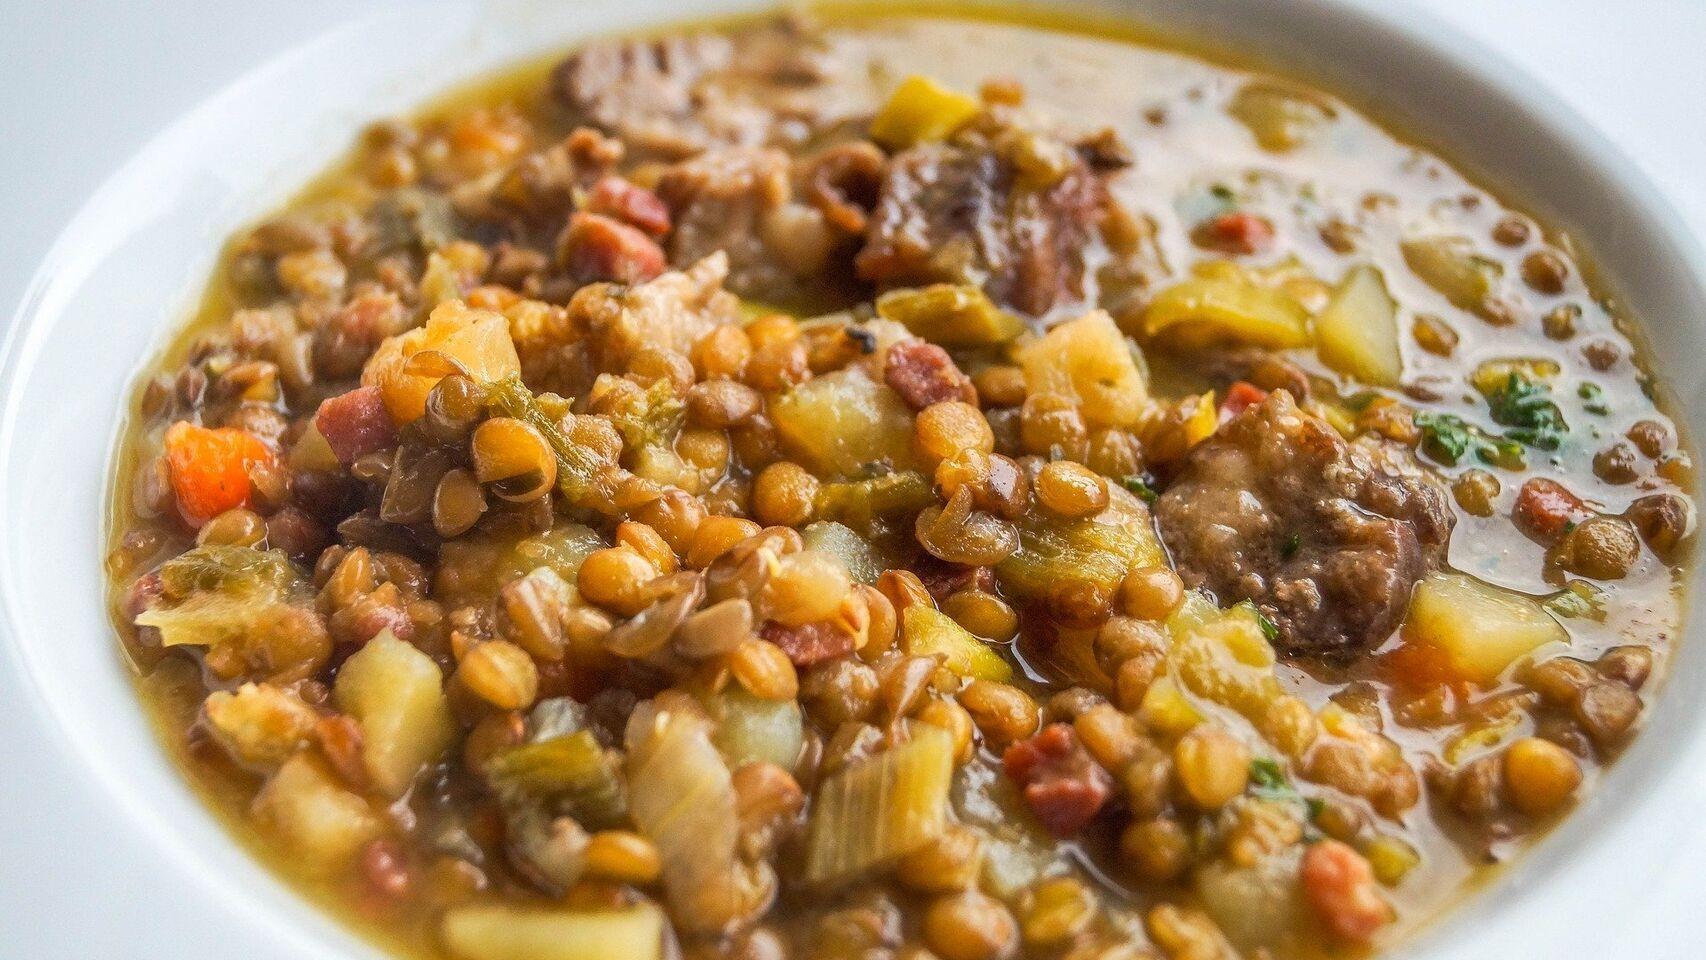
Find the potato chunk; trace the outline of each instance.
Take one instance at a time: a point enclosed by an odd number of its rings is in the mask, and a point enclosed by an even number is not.
[[[475,380],[485,382],[520,373],[520,361],[510,334],[509,322],[502,314],[468,307],[460,301],[447,301],[434,309],[424,326],[383,341],[362,373],[362,384],[380,386],[387,411],[400,427],[423,416],[427,396],[443,374],[407,370],[409,359],[422,351],[435,351],[462,365]]]
[[[863,368],[851,367],[800,384],[772,403],[770,412],[787,447],[817,470],[843,476],[858,474],[866,464],[885,462],[897,470],[913,465],[912,412],[891,388],[870,378]]]
[[[1389,387],[1396,386],[1403,374],[1397,322],[1397,305],[1387,291],[1379,269],[1363,265],[1352,268],[1334,292],[1327,306],[1315,320],[1318,355],[1326,365],[1363,383]]]
[[[1042,338],[1019,349],[1016,355],[1030,395],[1055,394],[1078,400],[1085,420],[1094,427],[1128,427],[1135,424],[1148,398],[1147,386],[1132,355],[1132,348],[1105,311],[1095,311],[1052,328]]]
[[[657,909],[647,903],[618,910],[580,911],[489,905],[462,906],[446,912],[443,923],[444,941],[454,955],[465,960],[639,960],[657,960],[662,954],[663,918]]]
[[[443,688],[443,677],[437,664],[425,653],[398,639],[386,628],[346,661],[334,685],[338,706],[357,720],[362,730],[365,766],[376,787],[391,798],[401,796],[421,770],[447,748],[454,732],[454,724]]]
[[[1463,680],[1493,682],[1514,662],[1548,643],[1568,642],[1567,631],[1538,604],[1526,597],[1456,573],[1434,573],[1417,584],[1402,632],[1406,643],[1427,645],[1440,654],[1449,670]]]
[[[314,874],[331,873],[350,861],[362,845],[382,834],[384,827],[382,819],[364,798],[344,788],[323,763],[307,753],[299,753],[283,764],[254,799],[253,815],[285,848]]]

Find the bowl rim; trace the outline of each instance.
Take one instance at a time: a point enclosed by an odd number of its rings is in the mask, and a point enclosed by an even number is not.
[[[1670,678],[1648,712],[1645,728],[1590,800],[1491,884],[1397,947],[1388,955],[1483,956],[1489,942],[1473,921],[1505,928],[1546,917],[1537,901],[1566,880],[1580,884],[1590,863],[1635,870],[1641,864],[1604,856],[1604,847],[1628,836],[1637,819],[1676,799],[1683,785],[1703,779],[1678,770],[1706,756],[1702,711],[1687,712],[1680,692],[1669,689],[1687,677],[1695,690],[1706,673],[1706,632],[1688,615]],[[1381,4],[1374,0],[1293,0],[1282,7],[1289,20],[1361,34],[1433,61],[1432,69],[1456,86],[1478,90],[1489,99],[1480,108],[1526,121],[1551,143],[1601,174],[1600,189],[1614,205],[1635,218],[1635,232],[1683,268],[1671,281],[1693,304],[1706,304],[1706,258],[1697,239],[1666,199],[1620,148],[1525,70],[1429,11],[1410,4]],[[356,42],[398,12],[386,10],[342,24],[256,67],[164,128],[98,188],[61,231],[31,278],[0,340],[0,507],[10,503],[18,482],[19,411],[33,365],[47,347],[55,326],[93,269],[92,257],[112,252],[89,237],[113,237],[115,215],[180,155],[182,141],[208,135],[204,128],[246,97],[328,51]],[[19,558],[28,556],[26,525],[13,522],[0,536],[0,670],[17,677],[30,696],[31,729],[51,738],[52,748],[74,759],[81,783],[106,792],[178,870],[207,874],[213,861],[207,849],[191,848],[188,832],[162,820],[144,801],[104,773],[99,750],[69,729],[24,626],[23,601],[13,586]],[[267,891],[240,891],[208,880],[201,886],[233,910],[289,936],[301,957],[329,951],[373,956],[371,946],[275,879]],[[1262,1],[1108,0],[1101,7],[1187,31],[1224,10],[1246,9]],[[1548,206],[1546,199],[1515,187],[1510,175],[1469,165],[1471,181],[1517,194],[1525,208]],[[475,33],[474,5],[443,1],[409,15],[442,17]],[[633,2],[646,22],[667,23],[677,18],[663,3]],[[1460,144],[1437,143],[1424,132],[1418,141],[1460,166]],[[771,4],[702,0],[697,7],[718,10],[765,8]],[[217,860],[223,868],[250,855],[232,842]],[[1643,324],[1705,325],[1696,317],[1646,318]],[[251,196],[246,201],[250,215],[268,210],[273,201]],[[117,424],[100,450],[103,463],[110,464]],[[1692,842],[1677,849],[1706,849],[1696,828]],[[1677,916],[1697,930],[1706,928],[1702,919]],[[1566,931],[1579,919],[1550,917]],[[1420,128],[1408,122],[1400,128],[1408,140]],[[1655,737],[1662,723],[1681,736]],[[1383,124],[1391,117],[1377,108],[1370,115]],[[1320,72],[1306,67],[1300,75],[1313,78]],[[1601,278],[1615,290],[1618,276]],[[1674,405],[1679,422],[1689,411]],[[109,635],[100,641],[117,652]]]

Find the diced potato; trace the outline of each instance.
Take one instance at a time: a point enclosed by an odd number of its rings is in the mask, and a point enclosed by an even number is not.
[[[1307,143],[1332,121],[1335,113],[1331,106],[1312,93],[1265,81],[1247,83],[1237,92],[1228,107],[1228,112],[1250,130],[1262,148],[1275,152],[1285,152]]]
[[[981,107],[975,98],[947,89],[927,76],[913,75],[902,81],[872,120],[869,131],[872,139],[891,150],[901,150],[921,143],[944,140],[979,113]]]
[[[817,788],[808,827],[805,877],[814,883],[852,879],[922,847],[944,830],[953,768],[953,740],[944,730],[925,724],[912,727],[912,739],[847,766],[823,780]]]
[[[1334,292],[1326,307],[1316,319],[1315,328],[1318,355],[1326,365],[1363,383],[1388,387],[1396,386],[1403,373],[1397,321],[1397,304],[1388,293],[1379,269],[1368,264],[1351,268]]]
[[[1418,276],[1455,306],[1487,319],[1497,319],[1499,287],[1503,272],[1498,262],[1476,254],[1473,242],[1464,236],[1428,236],[1404,241],[1400,247],[1406,263]]]
[[[364,844],[384,833],[384,822],[365,799],[343,787],[323,763],[307,753],[299,753],[282,765],[256,796],[253,809],[257,821],[292,854],[297,861],[316,874],[330,873],[347,864]]]
[[[1195,889],[1205,908],[1228,939],[1241,950],[1254,950],[1280,942],[1304,920],[1306,912],[1297,878],[1299,846],[1262,857],[1252,865],[1236,865],[1223,858],[1210,859],[1195,871],[1193,878]]]
[[[355,718],[362,729],[365,766],[376,787],[387,796],[398,797],[405,793],[416,776],[448,747],[455,730],[439,666],[422,651],[398,639],[386,628],[347,660],[336,679],[335,694],[339,708]]]
[[[220,745],[239,763],[253,768],[270,769],[278,767],[307,743],[320,717],[316,711],[293,693],[271,684],[245,683],[235,691],[215,691],[207,696],[203,706],[206,727]]]
[[[796,386],[771,404],[770,413],[786,446],[816,470],[842,476],[857,474],[866,464],[885,462],[900,470],[914,464],[912,412],[888,385],[872,380],[862,367],[849,367]]]
[[[1148,387],[1132,355],[1132,348],[1106,312],[1099,310],[1051,328],[1043,337],[1018,349],[1014,355],[1024,375],[1029,394],[1055,394],[1078,400],[1084,419],[1093,427],[1129,427],[1136,423],[1148,399]]]
[[[1486,683],[1496,681],[1513,663],[1549,643],[1568,643],[1565,629],[1535,601],[1458,573],[1434,573],[1417,584],[1402,632],[1407,643],[1427,646],[1442,655],[1447,667],[1461,679]]]
[[[1171,677],[1163,676],[1153,681],[1144,694],[1137,712],[1138,718],[1149,728],[1169,736],[1179,736],[1205,719],[1201,713],[1190,701]]]
[[[948,668],[961,676],[983,680],[1006,681],[1012,677],[1013,669],[989,644],[975,636],[947,615],[928,606],[916,605],[904,610],[902,644],[906,653],[915,656],[939,656]]]
[[[498,905],[459,906],[445,913],[442,927],[444,942],[454,956],[467,960],[658,960],[663,954],[663,917],[656,907],[646,903],[618,910],[583,911]]]
[[[1240,606],[1225,611],[1178,635],[1168,657],[1171,671],[1184,688],[1202,699],[1234,710],[1253,722],[1259,722],[1266,714],[1268,707],[1285,692],[1274,674],[1275,654],[1252,607]]]
[[[363,385],[379,385],[387,411],[399,426],[421,418],[428,394],[444,373],[407,370],[410,357],[423,351],[435,351],[460,364],[476,381],[489,382],[520,372],[520,362],[511,338],[508,319],[498,313],[470,308],[460,301],[450,301],[435,307],[424,326],[383,341],[361,374]]]
[[[1229,341],[1280,349],[1306,346],[1310,343],[1309,314],[1303,305],[1287,294],[1244,278],[1219,275],[1191,277],[1159,293],[1144,310],[1142,324],[1146,337],[1165,337],[1180,348],[1195,349]]]
[[[287,463],[294,471],[338,472],[343,466],[319,429],[314,418],[308,418],[306,428],[287,453]]]
[[[980,287],[960,284],[936,284],[924,288],[889,291],[877,299],[876,308],[880,317],[900,323],[916,335],[936,343],[951,346],[974,346],[1004,343],[1017,337],[1026,328],[1023,321],[995,305]]]

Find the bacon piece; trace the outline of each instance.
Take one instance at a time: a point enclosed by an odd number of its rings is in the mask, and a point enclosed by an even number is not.
[[[1055,836],[1065,838],[1083,828],[1101,809],[1112,793],[1113,783],[1111,775],[1090,757],[1070,723],[1053,723],[1031,738],[1012,743],[1002,755],[1005,774],[1021,787],[1024,799],[1040,822]]]
[[[315,424],[340,462],[347,468],[363,455],[394,446],[398,440],[396,427],[384,405],[380,388],[370,384],[330,398],[322,402],[315,415]]]
[[[976,404],[976,393],[970,381],[943,348],[926,340],[903,340],[891,346],[886,357],[884,379],[913,409],[921,409],[942,401],[959,400]]]

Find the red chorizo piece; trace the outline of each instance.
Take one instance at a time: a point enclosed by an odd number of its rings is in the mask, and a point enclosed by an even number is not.
[[[895,390],[908,405],[920,410],[939,402],[955,400],[976,404],[976,393],[969,378],[960,371],[944,349],[927,341],[914,339],[895,343],[887,352],[884,376],[888,385]]]
[[[340,462],[347,467],[363,455],[385,449],[397,443],[397,430],[384,405],[379,387],[370,384],[323,401],[315,416],[315,424]]]
[[[654,237],[661,237],[670,231],[671,222],[668,208],[655,193],[618,176],[605,176],[596,183],[588,197],[584,208],[586,212],[605,216],[621,221]]]
[[[803,668],[840,657],[852,652],[854,648],[854,637],[845,630],[826,622],[811,623],[792,627],[769,620],[760,631],[760,637],[782,649],[796,667]]]
[[[1551,545],[1572,527],[1594,514],[1582,500],[1558,482],[1547,478],[1536,477],[1526,481],[1520,489],[1512,510],[1512,520],[1523,533],[1542,545]]]
[[[1096,815],[1111,795],[1113,784],[1110,774],[1090,757],[1070,723],[1054,723],[1030,738],[1013,743],[1002,755],[1005,774],[1020,786],[1026,802],[1041,823],[1058,838],[1075,834]]]
[[[600,281],[635,284],[651,280],[663,273],[667,265],[664,252],[654,240],[634,227],[603,215],[580,212],[571,217],[558,242],[557,255],[558,265],[575,280],[585,283]]]

